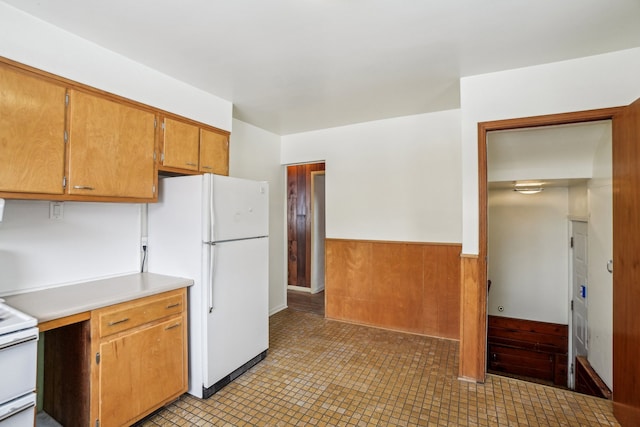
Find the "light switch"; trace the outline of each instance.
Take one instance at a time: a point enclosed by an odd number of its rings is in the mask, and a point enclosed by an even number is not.
[[[49,219],[54,220],[62,220],[64,216],[63,207],[63,202],[50,202],[50,210]]]

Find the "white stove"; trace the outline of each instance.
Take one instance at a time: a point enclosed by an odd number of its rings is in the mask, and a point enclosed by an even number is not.
[[[21,312],[5,304],[4,300],[0,299],[0,379],[0,427],[32,427],[34,422],[36,399],[35,391],[37,364],[37,343],[39,335],[36,319]]]
[[[36,319],[21,312],[5,304],[3,299],[0,297],[0,336],[13,332],[37,326],[37,321]]]

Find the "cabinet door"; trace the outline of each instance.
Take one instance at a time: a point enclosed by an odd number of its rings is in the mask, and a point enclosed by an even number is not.
[[[190,124],[166,118],[164,122],[164,134],[163,157],[162,166],[198,171],[199,144],[199,127]]]
[[[68,193],[74,195],[143,198],[153,198],[155,190],[154,138],[155,134],[155,114],[97,96],[73,90],[70,95],[69,118],[69,160]]]
[[[102,426],[119,426],[128,425],[184,392],[187,386],[185,351],[186,337],[183,317],[178,317],[101,344],[100,349],[99,379],[100,399],[99,419]]]
[[[221,175],[228,175],[229,153],[229,139],[227,135],[219,134],[208,130],[200,129],[200,171],[210,173]]]
[[[13,192],[59,194],[63,194],[64,149],[65,88],[5,67],[0,67],[0,191]]]

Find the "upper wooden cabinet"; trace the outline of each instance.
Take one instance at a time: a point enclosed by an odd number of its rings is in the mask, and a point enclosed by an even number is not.
[[[172,174],[196,174],[206,172],[227,175],[229,140],[227,132],[60,77],[0,57],[0,197],[18,199],[130,202],[153,202],[157,200],[157,173],[159,169]]]
[[[212,173],[220,175],[228,175],[229,171],[229,137],[226,135],[202,129],[200,131],[200,163],[199,171],[207,173]]]
[[[64,157],[65,95],[66,91],[64,87],[45,80],[36,78],[5,66],[0,66],[0,192],[63,194]]]
[[[70,94],[69,108],[68,175],[68,194],[102,197],[114,197],[152,199],[155,195],[155,162],[154,158],[155,136],[155,115],[151,112],[135,108],[126,104],[78,91],[72,90]]]
[[[161,161],[162,166],[189,170],[198,171],[199,157],[199,129],[197,126],[165,117],[164,124],[164,134]]]

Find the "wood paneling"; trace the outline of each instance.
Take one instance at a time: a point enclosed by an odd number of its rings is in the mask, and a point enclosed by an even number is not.
[[[311,172],[326,170],[324,163],[287,166],[287,184],[288,190],[287,194],[288,254],[288,285],[304,287],[310,287],[311,275],[311,223],[312,219],[311,208],[311,201],[312,197],[311,190]]]
[[[488,316],[488,369],[496,371],[525,376],[550,381],[557,385],[567,386],[568,345],[568,325],[494,316]]]
[[[614,413],[622,425],[635,426],[640,425],[640,364],[638,360],[638,351],[640,347],[640,320],[637,305],[640,300],[640,134],[640,100],[637,100],[613,119],[613,267],[613,387]]]
[[[44,334],[45,359],[44,378],[44,410],[63,425],[69,427],[84,427],[90,424],[90,360],[90,327],[89,320],[50,330]]]
[[[326,278],[325,287],[326,301],[325,314],[329,318],[407,332],[455,339],[459,338],[459,264],[460,244],[439,244],[326,239]]]
[[[582,356],[577,356],[575,362],[575,391],[581,393],[611,400],[612,394],[606,385],[591,366],[587,359]]]
[[[460,258],[461,268],[460,323],[460,357],[459,377],[466,380],[484,382],[486,371],[486,309],[487,291],[486,280],[482,282],[477,281],[481,275],[479,269],[480,262],[477,256],[464,255]]]

